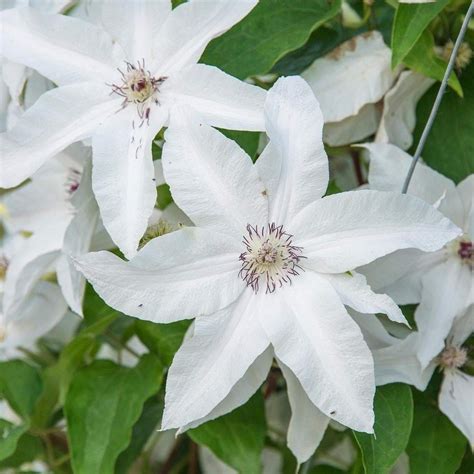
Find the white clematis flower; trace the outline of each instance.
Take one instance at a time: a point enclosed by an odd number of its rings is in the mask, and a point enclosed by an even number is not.
[[[228,412],[247,401],[264,381],[275,356],[286,378],[293,415],[288,441],[301,462],[315,450],[330,417],[358,431],[372,432],[374,381],[372,357],[358,326],[348,314],[344,304],[369,312],[383,312],[400,323],[405,319],[390,298],[373,293],[361,275],[345,273],[399,248],[416,247],[426,251],[437,249],[459,234],[459,230],[436,210],[411,196],[373,191],[348,192],[323,198],[328,182],[328,162],[322,141],[323,117],[310,87],[299,77],[279,79],[267,96],[265,107],[266,128],[270,141],[255,165],[236,144],[211,127],[199,124],[184,113],[174,118],[169,127],[162,160],[166,177],[176,203],[196,225],[152,240],[128,263],[108,252],[92,253],[77,259],[77,265],[105,301],[122,312],[143,319],[160,322],[196,317],[192,336],[185,340],[175,357],[168,376],[163,429],[178,428],[184,430]]]
[[[41,97],[8,134],[1,137],[1,187],[15,186],[31,175],[47,159],[73,142],[92,136],[94,168],[93,187],[104,224],[110,235],[127,257],[133,256],[144,232],[156,198],[151,151],[151,143],[158,131],[168,122],[169,116],[176,107],[185,105],[198,112],[200,120],[219,127],[249,130],[263,130],[262,109],[265,93],[262,89],[242,82],[213,67],[197,63],[207,44],[243,18],[256,4],[256,0],[224,1],[189,1],[172,10],[170,0],[102,2],[102,28],[85,21],[60,15],[49,15],[28,8],[7,10],[0,13],[3,43],[2,54],[9,59],[35,69],[59,86]]]
[[[408,192],[417,196],[429,203],[436,204],[441,212],[463,230],[463,234],[449,242],[441,249],[435,252],[428,253],[417,250],[400,251],[379,260],[363,269],[371,285],[378,290],[388,294],[399,304],[421,303],[416,311],[415,317],[419,331],[427,334],[424,344],[419,346],[418,357],[423,367],[427,366],[434,356],[441,351],[455,318],[464,314],[469,306],[474,303],[473,249],[474,227],[474,209],[472,197],[474,190],[474,175],[469,176],[456,187],[452,181],[421,163],[416,168]],[[412,159],[409,155],[392,145],[384,144],[369,144],[364,146],[370,154],[369,185],[374,189],[389,191],[400,190]]]
[[[395,80],[397,72],[392,71],[390,63],[391,57],[391,50],[386,46],[380,33],[376,31],[357,36],[343,43],[324,57],[318,59],[301,75],[307,80],[320,103],[325,122],[324,133],[324,141],[331,146],[341,146],[361,140],[374,133],[377,129],[381,114],[381,108],[377,104],[390,88]]]
[[[414,332],[402,341],[394,341],[386,347],[373,351],[375,366],[376,384],[381,385],[397,382],[407,383],[415,386],[420,390],[425,390],[436,368],[442,370],[444,376],[439,395],[439,408],[467,438],[474,450],[474,405],[472,401],[474,390],[474,377],[460,370],[469,362],[468,348],[463,346],[467,338],[473,335],[474,327],[474,306],[471,306],[466,314],[456,319],[440,353],[431,359],[426,367],[422,366],[417,357],[420,348],[430,344],[430,334],[425,331]]]
[[[39,278],[50,272],[56,272],[59,284],[66,300],[74,312],[82,315],[82,303],[85,287],[85,280],[72,264],[71,257],[90,251],[99,222],[99,212],[91,189],[91,166],[88,149],[77,145],[57,155],[38,170],[29,181],[19,188],[5,194],[2,198],[2,205],[5,211],[4,223],[9,233],[22,233],[30,236],[25,241],[21,252],[9,265],[8,278],[5,284],[4,309],[6,313],[17,314],[20,308]]]

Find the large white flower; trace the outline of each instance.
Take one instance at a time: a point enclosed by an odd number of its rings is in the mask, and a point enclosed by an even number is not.
[[[151,152],[151,143],[157,132],[167,123],[170,113],[178,106],[186,105],[199,113],[200,120],[219,127],[262,131],[264,91],[226,75],[217,68],[197,63],[208,42],[242,19],[256,4],[256,0],[222,1],[189,1],[172,10],[170,1],[124,1],[102,3],[102,28],[85,21],[61,15],[42,13],[29,8],[7,10],[0,13],[2,33],[2,54],[9,59],[35,69],[59,86],[41,97],[8,134],[1,137],[0,185],[6,187],[15,186],[31,175],[47,159],[75,141],[92,136],[94,155],[93,187],[105,226],[115,242],[129,257],[133,255],[145,230],[156,199]]]
[[[280,79],[269,92],[265,104],[266,128],[270,141],[255,165],[239,147],[216,130],[187,117],[185,112],[171,121],[162,158],[165,176],[177,205],[187,213],[195,225],[150,241],[129,263],[107,252],[92,253],[77,260],[78,266],[107,304],[137,318],[160,322],[196,317],[193,332],[176,354],[168,376],[163,428],[187,429],[228,412],[248,400],[265,379],[274,355],[286,379],[293,416],[287,441],[301,462],[309,457],[322,436],[330,417],[356,430],[372,432],[374,381],[372,357],[358,326],[347,313],[344,304],[367,313],[384,312],[395,321],[404,322],[402,313],[389,297],[373,293],[361,275],[346,273],[396,249],[412,247],[435,251],[460,232],[436,210],[414,197],[374,191],[347,192],[323,198],[328,182],[328,162],[322,142],[323,117],[310,87],[299,77]]]
[[[474,208],[473,204],[474,182],[474,175],[470,175],[456,187],[452,181],[421,163],[416,168],[408,192],[417,196],[429,203],[438,205],[441,212],[459,226],[463,231],[462,235],[454,239],[437,252],[428,253],[415,250],[400,251],[379,260],[362,270],[373,287],[390,295],[400,304],[421,303],[416,311],[415,317],[419,331],[426,333],[425,343],[419,346],[418,353],[419,360],[424,368],[441,351],[455,318],[464,314],[470,305],[474,303],[473,249],[474,227]],[[374,189],[389,191],[400,190],[412,159],[409,155],[392,145],[382,144],[365,145],[370,154],[369,185]]]

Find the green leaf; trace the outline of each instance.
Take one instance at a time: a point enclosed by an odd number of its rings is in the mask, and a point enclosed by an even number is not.
[[[409,457],[410,467],[410,474],[454,474],[461,463],[467,442],[463,435],[458,431],[445,415],[440,412],[437,407],[427,402],[417,401],[414,413],[413,428],[406,451]]]
[[[156,431],[157,427],[162,415],[163,407],[163,403],[155,397],[152,397],[144,404],[142,413],[139,419],[135,424],[133,428],[131,443],[126,450],[121,453],[117,461],[115,474],[127,474],[131,466],[142,451],[151,434]]]
[[[375,436],[365,433],[353,432],[361,451],[366,474],[383,474],[388,473],[406,447],[409,439],[413,418],[413,402],[410,388],[403,384],[392,384],[384,386],[377,387],[374,403],[375,421],[374,428]]]
[[[212,41],[204,53],[201,62],[215,66],[232,75],[242,79],[252,75],[267,73],[277,61],[289,52],[305,44],[311,33],[339,12],[342,0],[261,0],[257,5],[244,19],[223,35]]]
[[[245,474],[259,474],[261,470],[261,454],[264,446],[266,430],[266,424],[264,412],[264,403],[262,394],[258,392],[244,405],[224,416],[206,423],[188,432],[189,436],[197,443],[205,445],[211,449],[216,456],[239,472]]]
[[[157,355],[165,366],[170,366],[176,352],[180,347],[186,332],[190,324],[189,320],[180,321],[168,324],[159,324],[146,321],[137,320],[135,325],[137,335],[143,344],[147,346],[149,350]]]
[[[73,469],[75,474],[111,474],[115,472],[115,463],[119,454],[130,444],[133,427],[140,417],[145,401],[158,391],[162,382],[163,366],[154,355],[148,354],[141,358],[137,366],[133,368],[122,367],[110,361],[99,360],[77,372],[68,392],[65,405],[65,414],[68,425]]]
[[[392,32],[392,39],[391,43],[392,51],[392,67],[395,67],[403,61],[418,41],[432,20],[450,3],[450,0],[437,0],[436,2],[423,4],[399,4],[395,16]]]
[[[429,135],[422,154],[424,161],[430,166],[446,176],[452,179],[457,183],[474,172],[474,60],[461,76],[464,93],[464,97],[460,98],[450,91],[445,93],[431,131]],[[417,108],[417,124],[414,135],[417,144],[427,120],[438,89],[435,84],[421,99]]]
[[[0,419],[0,461],[3,461],[14,453],[17,447],[18,442],[20,438],[28,429],[28,424],[16,426],[6,420]]]
[[[433,36],[427,29],[421,36],[410,52],[405,58],[404,63],[410,68],[426,76],[440,81],[442,80],[447,67],[447,63],[436,55],[434,48],[435,45]],[[453,70],[447,84],[462,97],[463,93],[461,85],[456,75]]]
[[[32,412],[36,401],[40,394],[42,389],[42,383],[40,374],[38,370],[22,360],[12,360],[0,363],[0,398],[5,398],[15,412],[24,419],[28,419]]]
[[[237,131],[221,129],[220,131],[227,137],[233,140],[251,157],[254,162],[256,157],[260,136],[260,132],[253,132]]]
[[[28,433],[24,433],[18,440],[16,446],[15,451],[8,457],[0,461],[0,471],[1,473],[3,468],[14,468],[26,463],[31,462],[41,456],[43,449],[42,443],[39,438],[33,436]]]

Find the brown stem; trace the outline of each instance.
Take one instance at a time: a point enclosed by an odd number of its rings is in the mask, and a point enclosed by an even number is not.
[[[191,442],[190,446],[189,459],[188,470],[188,474],[198,474],[198,447],[196,443],[192,442]]]
[[[357,180],[359,185],[367,184],[366,183],[366,182],[363,175],[361,164],[359,158],[359,156],[357,152],[353,150],[350,151],[354,168]]]
[[[161,469],[160,474],[168,474],[173,466],[173,464],[178,453],[180,447],[183,440],[183,436],[179,436],[176,440],[171,451],[170,452],[167,459],[166,460]]]

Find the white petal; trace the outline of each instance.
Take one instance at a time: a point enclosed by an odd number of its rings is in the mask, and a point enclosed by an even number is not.
[[[357,142],[366,138],[375,132],[379,123],[381,115],[380,108],[375,104],[366,104],[356,114],[337,122],[327,122],[324,127],[323,132],[323,138],[325,143],[334,147],[346,145]]]
[[[1,72],[3,80],[8,87],[11,99],[18,104],[22,102],[21,98],[26,82],[32,71],[21,64],[16,63],[3,59]]]
[[[474,387],[474,377],[459,371],[446,371],[439,395],[439,408],[465,436],[469,441],[472,450],[474,448],[474,405],[473,401]]]
[[[91,180],[91,163],[89,162],[86,167],[82,176],[80,185],[72,199],[76,212],[65,233],[61,257],[59,259],[56,267],[58,282],[61,287],[63,294],[71,309],[78,314],[82,316],[82,304],[85,288],[85,280],[83,276],[75,267],[71,257],[76,257],[86,253],[90,250],[91,242],[99,217],[99,209],[92,193]]]
[[[166,183],[164,176],[162,161],[160,158],[159,160],[157,160],[153,161],[154,170],[155,186],[159,186]]]
[[[0,166],[2,170],[0,181],[0,187],[14,187],[30,176],[50,157],[61,151],[74,142],[90,136],[100,123],[108,116],[120,108],[120,99],[111,100],[107,87],[103,84],[91,83],[80,83],[51,90],[42,96],[33,107],[29,109],[9,132],[0,136]]]
[[[63,15],[47,14],[31,8],[16,9],[6,10],[0,13],[0,23],[2,30],[2,54],[12,61],[29,66],[59,85],[64,85],[82,81],[95,81],[99,83],[110,82],[116,75],[116,65],[121,58],[119,52],[114,46],[111,38],[102,30],[93,24]]]
[[[202,64],[196,64],[187,67],[166,80],[160,89],[164,103],[169,103],[171,108],[176,105],[190,107],[195,110],[205,123],[222,128],[237,130],[254,130],[259,131],[264,130],[263,106],[266,94],[264,90],[259,87],[245,83],[227,74],[215,67]]]
[[[320,103],[325,122],[337,122],[358,113],[365,104],[378,102],[384,95],[393,83],[395,76],[390,67],[391,51],[384,43],[382,36],[379,32],[375,31],[369,34],[365,33],[348,40],[323,58],[317,59],[302,75],[309,83]]]
[[[384,97],[383,113],[376,136],[375,141],[383,143],[391,143],[399,147],[404,150],[409,149],[413,142],[413,138],[412,134],[416,123],[416,108],[418,101],[431,86],[436,81],[413,71],[408,70],[402,72],[393,88]]]
[[[399,148],[391,144],[373,143],[363,145],[363,147],[369,151],[370,165],[368,178],[371,189],[386,191],[401,192],[405,178],[413,158],[408,154]],[[449,179],[432,169],[422,163],[418,163],[410,183],[409,194],[417,196],[430,204],[434,204],[446,194],[454,192],[455,186],[453,182]]]
[[[171,0],[118,0],[103,2],[101,12],[101,18],[103,26],[117,42],[121,45],[125,52],[129,61],[133,63],[151,58],[152,54],[152,48],[155,42],[159,30],[171,11]],[[153,65],[145,64],[148,68]]]
[[[279,361],[279,365],[282,371],[287,384],[288,396],[292,413],[287,435],[287,443],[289,448],[295,456],[299,465],[309,459],[319,445],[323,437],[329,422],[330,418],[323,414],[313,403],[309,398],[297,378],[289,368]]]
[[[469,292],[472,292],[472,283],[471,270],[457,259],[453,258],[435,267],[425,274],[422,281],[422,300],[415,313],[415,318],[419,331],[423,338],[423,344],[421,344],[417,355],[424,368],[444,347],[444,342],[449,333],[456,316],[462,315],[467,308]]]
[[[9,265],[5,281],[3,303],[4,311],[7,316],[18,311],[18,309],[42,275],[51,269],[51,267],[59,255],[66,225],[62,224],[61,226],[51,226],[46,231],[41,234],[36,234],[28,239]]]
[[[235,384],[227,396],[212,409],[206,416],[184,426],[179,429],[178,434],[200,425],[208,421],[224,415],[239,407],[248,401],[253,394],[257,391],[265,380],[271,367],[273,359],[273,349],[269,346],[263,353],[259,355],[246,371],[244,376]]]
[[[415,197],[394,193],[365,190],[361,190],[328,196],[308,206],[296,216],[288,227],[289,232],[295,235],[295,244],[303,248],[303,254],[308,258],[304,262],[304,266],[326,273],[341,273],[366,264],[382,256],[403,248],[416,248],[426,251],[438,250],[446,243],[459,235],[459,229],[434,208]]]
[[[445,259],[445,255],[443,250],[436,252],[427,253],[416,249],[403,249],[378,259],[368,265],[358,268],[358,272],[365,275],[371,287],[376,291],[380,293],[386,293],[399,304],[412,304],[419,303],[421,299],[422,285],[422,277],[427,271]]]
[[[362,332],[365,341],[371,350],[381,349],[399,342],[400,340],[389,334],[387,330],[376,316],[372,314],[362,314],[350,309],[349,314],[359,326]]]
[[[415,332],[399,342],[382,349],[372,351],[375,367],[375,377],[377,385],[383,385],[398,382],[410,384],[423,391],[427,386],[436,367],[436,363],[432,362],[425,368],[422,367],[416,355],[418,347],[424,342],[420,341],[419,334]]]
[[[41,281],[36,285],[27,299],[23,301],[19,307],[17,312],[11,315],[11,319],[7,321],[6,334],[6,338],[4,342],[0,344],[0,354],[5,347],[12,348],[29,344],[42,336],[52,329],[61,319],[65,314],[67,309],[67,305],[57,285]]]
[[[448,341],[452,344],[460,346],[471,336],[474,331],[474,305],[471,304],[466,313],[461,315],[456,318],[450,333]]]
[[[239,260],[240,245],[232,243],[226,236],[196,228],[188,227],[152,240],[128,263],[108,252],[91,253],[75,259],[78,268],[92,284],[98,293],[108,305],[126,314],[142,319],[158,322],[171,322],[214,312],[233,302],[245,288],[244,282],[237,276],[241,266]]]
[[[69,195],[67,191],[68,180],[72,168],[76,165],[64,152],[57,155],[42,166],[32,177],[29,181],[22,186],[6,194],[3,199],[3,203],[6,207],[8,213],[5,224],[9,232],[15,232],[26,231],[34,233],[40,232],[48,224],[64,221],[70,221],[73,209],[69,201]]]
[[[346,274],[328,275],[326,277],[338,294],[344,304],[359,312],[372,314],[381,313],[385,314],[393,321],[400,323],[408,324],[403,314],[400,309],[390,297],[384,294],[378,294],[372,291],[365,277],[353,271],[351,275]]]
[[[199,125],[197,121],[188,117],[174,118],[166,133],[162,159],[166,181],[170,185],[174,201],[192,220],[197,225],[229,235],[240,241],[248,224],[255,225],[265,225],[267,221],[267,198],[263,195],[264,187],[250,158],[236,143],[207,125]]]
[[[298,77],[289,77],[278,80],[268,93],[265,105],[265,116],[267,133],[270,139],[270,152],[264,152],[257,162],[259,173],[267,188],[270,202],[270,213],[269,220],[279,225],[286,224],[292,216],[325,193],[329,177],[328,161],[322,141],[323,120],[319,105],[307,83]]]
[[[464,221],[462,225],[464,232],[468,234],[474,241],[474,202],[473,198],[474,192],[474,175],[473,173],[458,184],[457,188],[458,194],[463,204],[464,212],[464,216],[463,214]]]
[[[359,328],[348,314],[334,289],[324,278],[312,272],[307,272],[295,277],[292,285],[287,285],[261,299],[258,316],[263,327],[274,347],[276,357],[289,367],[298,379],[309,398],[324,414],[347,426],[359,431],[372,432],[373,426],[373,416],[372,405],[375,388],[372,357]]]
[[[207,415],[226,397],[256,359],[269,346],[269,342],[260,326],[255,314],[255,295],[250,291],[246,291],[235,303],[217,313],[196,319],[194,335],[185,341],[176,354],[168,374],[165,401],[165,407],[162,424],[162,430],[184,426]]]
[[[156,187],[154,179],[155,175],[151,151],[152,141],[168,117],[164,110],[158,107],[152,109],[150,116],[150,124],[142,122],[132,106],[109,118],[99,129],[93,138],[93,164],[92,185],[100,210],[103,223],[110,236],[127,258],[131,258],[136,252],[140,240],[146,230],[148,221],[156,201]]]
[[[198,62],[208,43],[214,38],[222,34],[247,15],[256,4],[257,0],[242,0],[231,2],[220,0],[209,1],[205,0],[195,0],[181,4],[175,8],[167,18],[156,39],[154,55],[158,70],[160,75],[169,76],[187,66]]]

